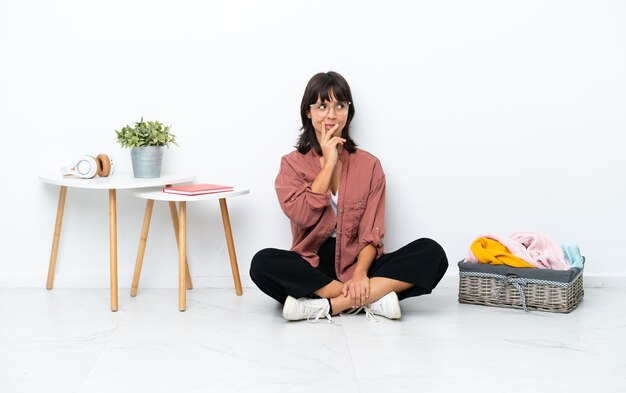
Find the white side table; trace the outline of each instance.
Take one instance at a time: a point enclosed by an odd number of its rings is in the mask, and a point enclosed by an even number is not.
[[[186,261],[186,203],[196,201],[219,200],[222,218],[231,265],[236,294],[242,296],[242,289],[234,245],[226,199],[248,194],[250,189],[236,187],[233,191],[191,196],[166,193],[161,188],[143,189],[130,191],[133,195],[147,200],[144,219],[131,290],[131,296],[136,296],[148,234],[154,201],[167,201],[171,204],[179,201],[178,218],[178,232],[177,237],[179,253],[179,311],[186,311],[186,287],[191,290],[188,268]]]
[[[195,177],[185,174],[163,174],[160,178],[148,179],[135,179],[131,173],[116,173],[109,177],[96,177],[92,179],[82,179],[71,176],[63,176],[59,173],[51,173],[39,176],[40,180],[46,183],[60,186],[60,191],[48,274],[46,288],[53,289],[54,275],[60,237],[64,207],[68,188],[97,189],[105,189],[109,191],[109,233],[110,255],[110,271],[111,311],[118,311],[117,261],[117,222],[116,189],[131,189],[176,184],[193,181]]]

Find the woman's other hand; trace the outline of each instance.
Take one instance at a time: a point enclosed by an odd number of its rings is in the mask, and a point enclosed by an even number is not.
[[[368,300],[370,295],[370,284],[369,279],[365,273],[359,273],[355,272],[352,278],[345,283],[344,284],[342,292],[343,296],[346,297],[350,296],[351,300],[351,304],[352,308],[359,307],[368,304]]]

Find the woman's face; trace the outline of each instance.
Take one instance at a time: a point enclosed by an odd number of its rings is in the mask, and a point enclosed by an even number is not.
[[[308,116],[311,120],[317,136],[318,140],[321,138],[321,131],[324,130],[328,131],[336,125],[339,125],[333,135],[341,137],[343,129],[347,123],[349,103],[342,101],[338,101],[332,93],[330,101],[322,101],[319,97],[316,103],[309,108]]]

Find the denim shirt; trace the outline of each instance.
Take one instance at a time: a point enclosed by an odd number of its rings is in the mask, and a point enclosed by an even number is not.
[[[377,249],[377,259],[384,254],[383,238],[385,233],[384,219],[385,209],[385,176],[378,158],[359,148],[353,153],[349,153],[344,148],[339,158],[343,162],[339,186],[339,197],[336,215],[330,205],[330,189],[325,193],[316,193],[311,190],[311,185],[321,170],[320,156],[312,150],[305,154],[295,151],[282,158],[279,173],[275,181],[275,187],[281,208],[290,220],[293,239],[291,250],[299,254],[315,268],[320,264],[317,252],[336,227],[337,232],[335,258],[335,269],[338,277],[343,283],[352,277],[359,252],[369,243]]]

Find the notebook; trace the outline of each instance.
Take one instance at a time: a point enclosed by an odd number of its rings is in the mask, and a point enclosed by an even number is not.
[[[186,195],[198,195],[225,192],[233,191],[234,188],[232,186],[228,186],[212,184],[203,183],[201,184],[197,184],[178,186],[163,187],[163,192],[168,193]]]

